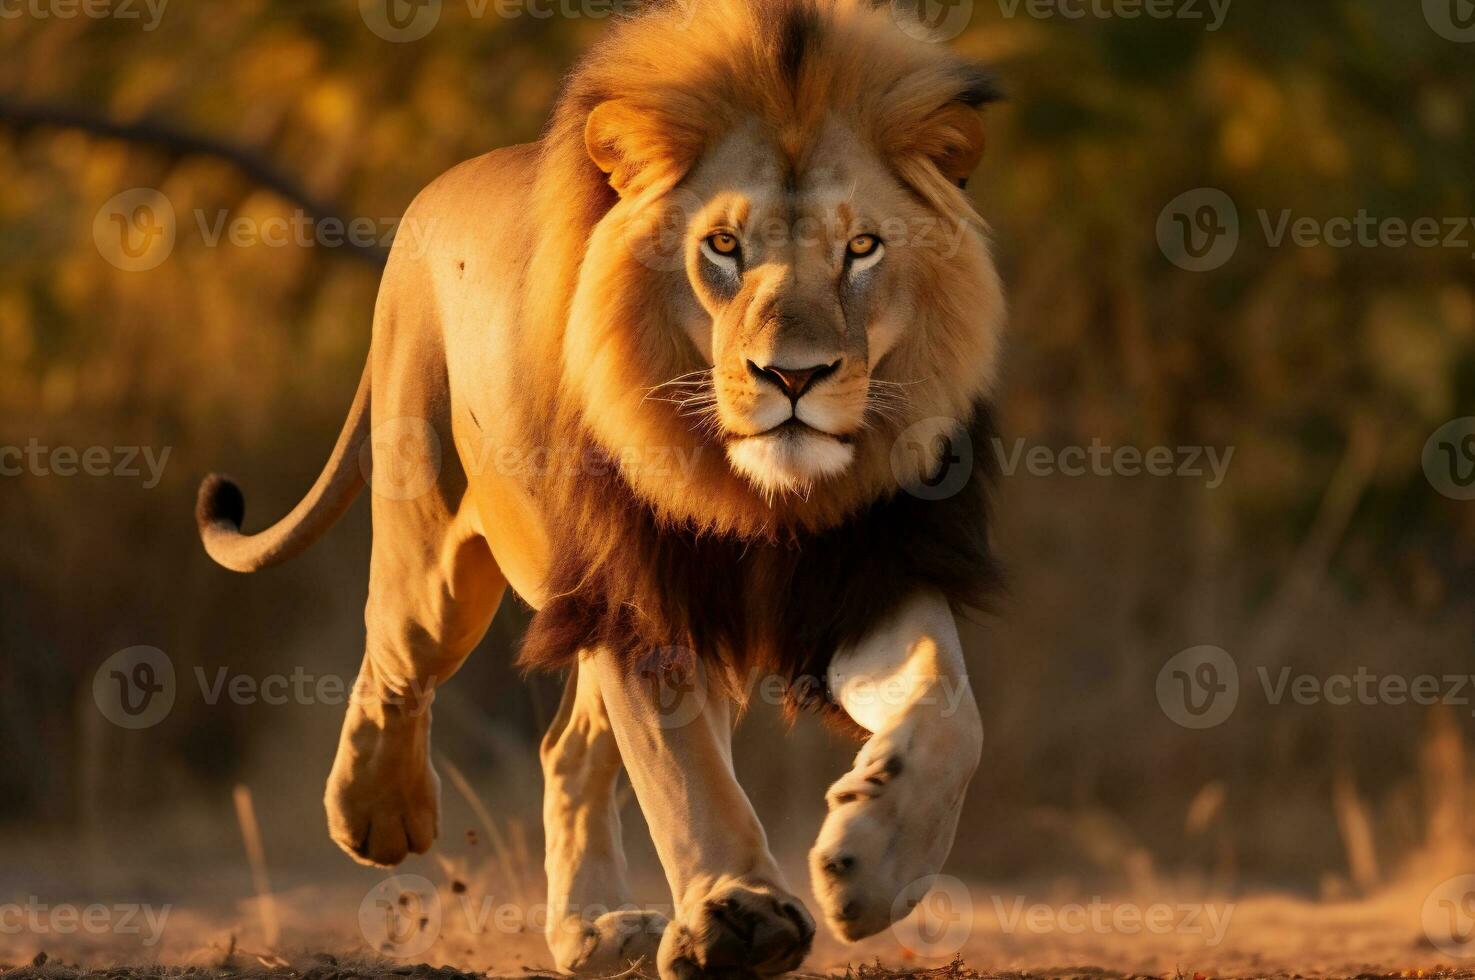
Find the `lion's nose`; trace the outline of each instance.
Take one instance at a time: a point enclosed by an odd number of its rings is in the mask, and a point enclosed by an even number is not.
[[[839,369],[840,359],[828,364],[799,368],[779,367],[775,365],[760,367],[750,360],[746,363],[750,372],[755,377],[775,385],[795,402],[818,381],[835,373]]]

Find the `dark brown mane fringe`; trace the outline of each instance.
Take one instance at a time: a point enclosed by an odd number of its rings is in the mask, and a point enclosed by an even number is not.
[[[565,486],[566,495],[556,513],[557,537],[546,605],[532,619],[518,663],[531,670],[569,667],[581,652],[600,647],[617,654],[631,671],[657,668],[693,654],[737,686],[770,674],[784,679],[790,708],[831,705],[825,678],[834,653],[859,641],[920,589],[937,589],[955,606],[984,607],[1002,585],[1002,574],[989,545],[988,494],[994,475],[991,412],[979,405],[969,427],[973,464],[962,490],[937,501],[900,491],[832,530],[775,541],[753,541],[659,525],[649,508],[633,495],[610,462],[582,466]]]

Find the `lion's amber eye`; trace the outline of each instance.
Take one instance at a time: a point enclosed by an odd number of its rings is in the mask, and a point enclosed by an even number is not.
[[[880,245],[880,240],[875,235],[863,234],[853,238],[848,242],[847,252],[850,258],[862,258],[873,254]]]
[[[722,256],[735,256],[739,249],[739,242],[735,235],[725,232],[719,232],[709,236],[707,241],[713,251]]]

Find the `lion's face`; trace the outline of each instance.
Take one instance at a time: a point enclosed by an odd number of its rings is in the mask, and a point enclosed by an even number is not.
[[[731,134],[701,162],[681,191],[667,198],[666,220],[683,245],[685,282],[677,290],[683,328],[711,369],[687,400],[692,415],[706,423],[734,470],[766,494],[805,493],[818,482],[843,475],[855,460],[857,441],[898,398],[897,383],[877,379],[872,372],[907,330],[909,254],[923,211],[842,123],[831,123],[803,162],[792,161],[755,126]]]
[[[633,24],[618,57],[598,60],[556,128],[569,175],[545,204],[577,214],[566,251],[580,263],[560,348],[561,386],[577,400],[579,428],[617,465],[626,482],[664,518],[753,536],[833,526],[869,503],[936,474],[946,434],[964,429],[992,384],[1004,314],[1002,293],[982,222],[960,187],[979,164],[985,141],[979,108],[993,96],[986,73],[896,31],[892,21],[861,2],[826,5],[776,31],[756,7],[735,1],[711,8],[711,23],[679,48]],[[723,38],[767,38],[764,44],[720,47]]]

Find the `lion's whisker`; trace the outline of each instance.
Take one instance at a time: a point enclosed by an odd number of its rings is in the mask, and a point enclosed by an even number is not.
[[[683,384],[709,384],[712,380],[712,369],[704,369],[704,370],[689,372],[645,389],[651,391],[665,387]]]
[[[714,392],[712,370],[708,368],[690,372],[646,388],[641,404],[648,400],[665,401],[677,404],[681,403],[671,398],[660,397],[655,394],[665,389],[671,389],[671,394],[688,398],[708,392]],[[690,394],[681,395],[683,389],[696,389]]]
[[[872,377],[869,380],[871,384],[886,387],[898,388],[911,387],[928,383],[935,380],[935,378],[924,378],[907,381],[894,381]]]

